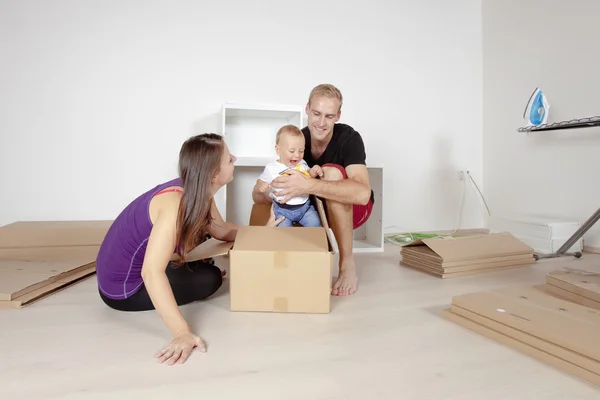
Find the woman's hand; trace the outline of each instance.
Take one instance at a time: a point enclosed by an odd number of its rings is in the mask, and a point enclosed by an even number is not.
[[[196,346],[202,353],[206,353],[206,343],[199,337],[190,332],[185,332],[175,336],[171,343],[161,350],[156,356],[158,358],[158,362],[162,363],[168,360],[168,365],[173,365],[176,363],[183,364]]]
[[[265,226],[271,227],[275,227],[279,225],[285,218],[284,216],[279,217],[281,218],[275,219],[274,208],[273,204],[272,203],[270,210],[270,217]]]

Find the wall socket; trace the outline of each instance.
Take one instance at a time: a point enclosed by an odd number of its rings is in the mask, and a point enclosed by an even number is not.
[[[459,173],[459,180],[463,180],[466,179],[466,174],[470,172],[467,170],[460,170],[458,171]]]

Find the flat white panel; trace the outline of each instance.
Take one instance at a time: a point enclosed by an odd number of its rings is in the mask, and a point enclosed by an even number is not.
[[[248,225],[253,202],[252,197],[252,191],[256,180],[262,171],[263,167],[236,167],[233,181],[227,185],[227,206],[226,204],[227,221],[237,224],[244,225]]]
[[[264,157],[272,159],[276,159],[275,142],[276,133],[282,126],[290,124],[302,129],[302,111],[300,107],[272,105],[271,106],[259,105],[225,104],[223,108],[224,117],[223,122],[223,132],[230,152],[239,158],[254,157]]]
[[[241,167],[246,166],[259,166],[263,167],[274,160],[276,158],[268,157],[238,157],[235,164],[236,167],[241,166]]]
[[[223,219],[227,221],[226,208],[226,203],[227,187],[223,187],[215,194],[214,198],[216,206]]]
[[[364,225],[354,231],[353,237],[354,241],[354,252],[373,251],[383,251],[384,240],[383,231],[383,168],[369,166],[368,169],[371,187],[374,193],[374,203],[372,212],[370,217]]]

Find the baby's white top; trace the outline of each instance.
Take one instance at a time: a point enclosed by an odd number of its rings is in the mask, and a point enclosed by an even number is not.
[[[274,179],[281,175],[279,174],[290,167],[283,164],[278,161],[273,161],[266,165],[265,168],[261,174],[258,179],[270,184]],[[290,199],[286,204],[293,205],[304,204],[308,200],[308,196],[302,196],[296,197]],[[308,172],[310,168],[304,160],[302,160],[292,169]],[[272,196],[276,198],[280,202],[283,198],[282,196],[276,196],[275,193],[277,191],[281,191],[281,189],[272,188]]]

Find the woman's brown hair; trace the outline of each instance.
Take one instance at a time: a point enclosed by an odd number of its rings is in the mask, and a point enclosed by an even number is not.
[[[181,265],[185,260],[185,255],[199,245],[202,241],[212,220],[211,212],[212,200],[211,186],[213,178],[219,173],[224,147],[223,137],[213,132],[194,136],[185,141],[180,150],[178,168],[183,187],[183,194],[179,207],[177,220],[176,251],[180,260],[176,265]]]

